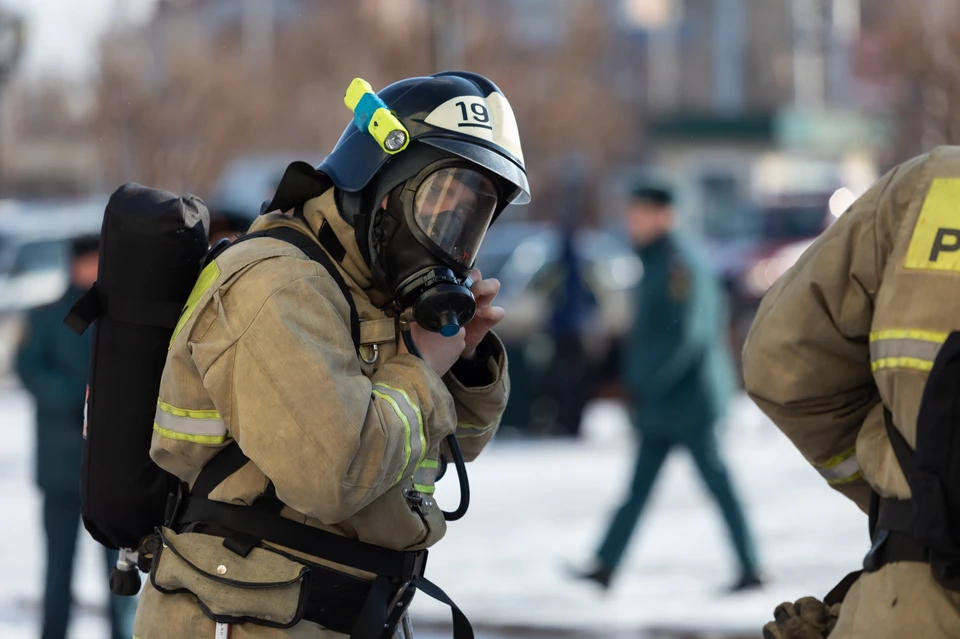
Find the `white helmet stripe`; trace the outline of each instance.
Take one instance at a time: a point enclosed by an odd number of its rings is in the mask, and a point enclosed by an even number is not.
[[[493,143],[503,148],[523,163],[523,157],[517,123],[510,104],[502,93],[494,92],[484,98],[470,95],[453,98],[436,107],[424,121],[433,126],[473,136]]]

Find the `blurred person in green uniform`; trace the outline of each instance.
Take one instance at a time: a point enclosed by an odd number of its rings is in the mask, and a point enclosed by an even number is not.
[[[681,448],[688,450],[712,496],[720,508],[740,564],[740,574],[730,590],[737,591],[762,585],[755,549],[750,530],[719,450],[715,425],[723,418],[735,386],[734,371],[725,340],[726,312],[721,286],[699,249],[676,227],[674,187],[664,179],[648,177],[636,181],[631,187],[625,228],[642,261],[644,272],[636,303],[635,320],[626,341],[621,370],[623,384],[628,392],[633,421],[642,436],[629,493],[613,518],[596,555],[595,566],[577,575],[608,588],[644,509],[660,469],[672,449]]]
[[[84,401],[90,355],[92,331],[80,337],[63,325],[63,319],[75,301],[97,280],[99,236],[79,238],[73,242],[69,289],[59,301],[30,311],[26,319],[24,338],[17,353],[16,368],[24,386],[36,403],[36,475],[39,488],[43,495],[43,521],[46,534],[46,561],[42,639],[64,639],[67,634],[71,601],[71,585],[80,518],[80,474],[84,413]],[[136,605],[136,598],[110,596],[111,639],[129,639],[132,635],[132,626]],[[107,573],[117,562],[117,551],[105,551]]]

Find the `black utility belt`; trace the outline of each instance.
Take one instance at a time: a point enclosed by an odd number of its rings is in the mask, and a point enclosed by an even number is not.
[[[310,574],[301,619],[318,624],[330,630],[350,635],[358,625],[362,616],[364,604],[368,600],[374,582],[353,576],[320,564],[308,561],[298,557],[297,561],[309,569]],[[408,587],[389,602],[386,625],[392,634],[403,613],[407,609],[416,591]],[[178,532],[193,532],[228,539],[236,533],[215,524],[195,523],[178,527]]]
[[[176,530],[197,523],[214,524],[228,531],[223,543],[226,548],[244,557],[262,540],[359,570],[390,578],[402,583],[423,575],[428,551],[398,551],[348,538],[282,517],[278,512],[265,511],[255,506],[240,506],[187,495],[177,496],[167,519],[167,526]]]
[[[428,554],[426,550],[414,551],[397,551],[351,539],[296,522],[253,506],[240,506],[180,494],[171,501],[166,526],[176,531],[208,534],[223,538],[222,546],[243,558],[265,541],[338,564],[377,575],[373,581],[367,581],[318,564],[297,558],[309,571],[309,581],[302,610],[302,618],[334,631],[350,635],[351,639],[391,639],[417,589],[451,607],[455,639],[473,639],[473,631],[466,617],[443,591],[423,576]]]

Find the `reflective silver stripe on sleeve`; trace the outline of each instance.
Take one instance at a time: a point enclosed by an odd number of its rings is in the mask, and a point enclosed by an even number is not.
[[[856,449],[852,448],[838,455],[821,464],[814,464],[818,471],[831,485],[848,483],[856,480],[861,477],[860,467],[856,455]]]
[[[885,339],[870,342],[870,359],[875,362],[880,360],[902,357],[933,361],[942,345],[941,343],[914,339]]]
[[[902,369],[929,372],[941,346],[946,341],[947,333],[922,329],[897,328],[874,331],[870,333],[871,370],[874,372],[892,369]]]
[[[165,438],[204,444],[219,444],[227,440],[229,436],[225,425],[222,420],[210,418],[196,418],[178,415],[164,410],[160,406],[155,411],[154,430]]]
[[[418,406],[414,405],[408,396],[403,390],[381,383],[373,384],[373,395],[382,398],[391,406],[403,423],[405,432],[404,453],[405,462],[401,471],[396,479],[395,483],[406,477],[412,476],[420,463],[425,452],[426,444],[422,417]]]
[[[421,486],[432,486],[436,483],[436,479],[439,469],[439,461],[427,459],[418,467],[413,479],[414,484]]]

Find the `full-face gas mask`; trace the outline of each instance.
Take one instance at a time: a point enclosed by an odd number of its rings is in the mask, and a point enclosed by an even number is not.
[[[507,99],[493,83],[478,74],[450,72],[396,82],[375,95],[368,83],[356,78],[343,99],[354,116],[334,150],[317,169],[336,185],[338,207],[344,220],[353,227],[359,248],[370,267],[375,286],[393,299],[397,314],[430,330],[451,336],[473,318],[476,308],[468,275],[488,227],[508,203],[521,204],[529,202],[529,191],[516,121]]]
[[[393,297],[397,311],[412,309],[412,319],[425,329],[451,337],[472,319],[477,306],[470,290],[472,283],[468,275],[487,229],[498,209],[499,193],[494,179],[462,160],[446,159],[430,164],[417,175],[392,189],[386,199],[386,206],[376,212],[370,226],[369,235],[374,281],[379,288]]]

